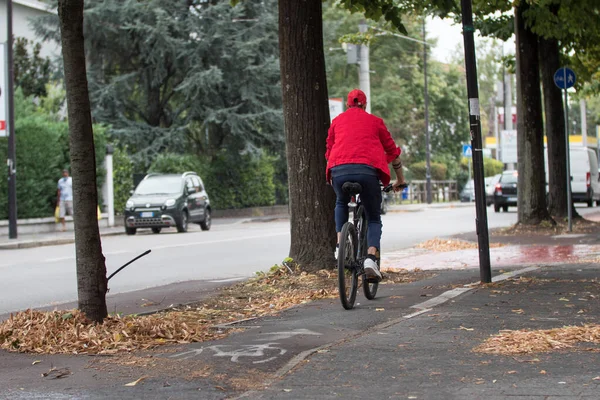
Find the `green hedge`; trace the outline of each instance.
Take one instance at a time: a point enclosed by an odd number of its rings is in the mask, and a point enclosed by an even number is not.
[[[57,181],[61,178],[63,148],[60,140],[67,129],[66,124],[52,121],[40,115],[32,115],[16,120],[15,125],[17,176],[17,218],[29,218],[52,216],[57,194]],[[8,194],[7,179],[0,179],[0,219],[8,219],[8,206],[7,202]],[[7,154],[7,139],[3,137],[0,141],[0,154]],[[7,168],[2,168],[4,174]]]
[[[432,162],[430,163],[431,171],[431,180],[445,180],[447,176],[447,165],[440,163]],[[411,178],[417,180],[426,180],[426,162],[421,162],[415,163],[409,166],[409,169],[411,173]]]
[[[25,98],[19,90],[15,92],[15,127],[17,174],[17,218],[31,218],[48,217],[53,215],[57,194],[57,182],[62,176],[62,169],[69,168],[69,140],[68,125],[66,121],[59,121],[54,117],[36,108],[31,99]],[[106,149],[106,129],[101,126],[94,126],[94,133],[96,152],[98,194],[105,179],[105,172],[103,167]],[[0,179],[0,220],[8,218],[8,194],[7,179]],[[0,154],[7,154],[7,138],[0,138]],[[6,167],[1,169],[6,175]]]
[[[167,153],[160,155],[149,168],[149,172],[170,173],[181,173],[187,171],[195,171],[201,176],[211,200],[212,207],[220,209],[232,209],[261,206],[270,206],[275,204],[277,187],[274,182],[275,170],[275,159],[265,154],[255,155],[235,155],[222,151],[214,157],[210,163],[204,161],[196,156]]]
[[[113,173],[114,195],[114,206],[115,214],[120,215],[124,212],[126,202],[130,196],[130,192],[133,188],[133,163],[127,152],[127,147],[121,147],[117,144],[114,145],[113,160]]]

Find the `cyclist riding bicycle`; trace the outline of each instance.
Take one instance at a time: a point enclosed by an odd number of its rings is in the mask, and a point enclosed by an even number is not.
[[[377,265],[382,230],[381,215],[381,206],[382,196],[380,182],[385,186],[391,181],[388,165],[391,161],[396,177],[393,187],[395,191],[399,191],[401,186],[405,184],[400,157],[401,149],[397,146],[382,119],[366,112],[367,97],[361,90],[355,89],[348,94],[346,111],[333,119],[328,133],[326,150],[327,170],[327,181],[331,183],[336,194],[335,218],[338,247],[343,224],[348,221],[350,196],[341,188],[345,182],[358,182],[362,188],[360,195],[364,206],[368,222],[367,242],[368,246],[368,255],[364,262],[364,270],[368,279],[380,281],[382,277]]]

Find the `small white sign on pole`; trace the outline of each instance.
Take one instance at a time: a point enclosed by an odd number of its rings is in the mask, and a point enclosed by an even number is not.
[[[6,53],[6,47],[5,43],[0,43],[0,137],[8,137],[8,129],[6,117],[7,116],[8,102],[6,90],[7,84],[6,75],[7,77],[6,68],[7,68],[6,61],[7,60]]]
[[[501,130],[501,161],[506,164],[507,163],[517,163],[517,130]]]
[[[344,98],[330,98],[329,101],[330,115],[330,119],[332,120],[340,114],[344,112],[343,99]]]

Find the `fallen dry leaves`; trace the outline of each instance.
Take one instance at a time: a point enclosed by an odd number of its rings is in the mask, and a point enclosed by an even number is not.
[[[600,227],[600,223],[582,218],[574,218],[572,221],[572,231],[568,232],[568,225],[567,221],[557,219],[555,224],[545,221],[537,225],[532,225],[516,224],[509,227],[496,230],[492,232],[492,236],[534,235],[555,235],[569,233],[575,234],[580,233],[590,233],[597,232]]]
[[[271,272],[256,277],[245,282],[224,288],[215,296],[197,304],[167,310],[156,314],[144,316],[110,316],[101,324],[93,324],[78,310],[44,312],[29,310],[17,313],[0,323],[0,348],[11,351],[45,354],[113,354],[148,349],[167,344],[180,344],[220,339],[226,335],[224,330],[214,328],[232,322],[274,314],[293,306],[324,298],[337,298],[337,274],[332,271],[323,270],[310,274],[286,267],[274,267]],[[416,281],[434,275],[420,271],[395,270],[384,273],[387,283],[400,283]]]
[[[483,343],[475,348],[474,351],[483,353],[508,355],[513,354],[526,354],[574,348],[577,343],[600,343],[600,325],[596,324],[590,324],[581,326],[568,326],[545,330],[503,330],[498,334],[491,337]]]
[[[445,239],[435,238],[419,244],[415,247],[432,251],[441,252],[446,252],[459,250],[476,249],[478,248],[478,244],[474,242],[467,241],[454,239]],[[504,246],[503,244],[497,243],[489,243],[490,248],[495,248]]]

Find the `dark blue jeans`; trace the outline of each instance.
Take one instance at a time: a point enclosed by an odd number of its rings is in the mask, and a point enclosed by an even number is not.
[[[348,221],[350,196],[342,190],[342,185],[346,182],[358,182],[362,187],[362,192],[360,196],[361,201],[365,209],[368,225],[367,241],[368,247],[375,247],[380,250],[380,243],[382,230],[381,213],[381,208],[382,196],[380,184],[378,177],[360,174],[339,175],[332,179],[333,187],[337,197],[336,202],[335,212],[336,232],[341,232],[344,223]]]

